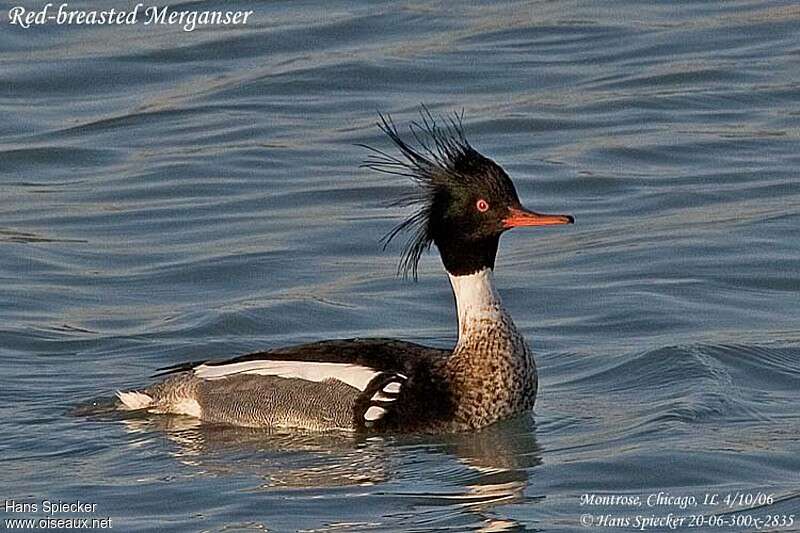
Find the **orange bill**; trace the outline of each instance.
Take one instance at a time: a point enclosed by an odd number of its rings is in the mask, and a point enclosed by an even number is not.
[[[567,224],[574,223],[574,217],[570,215],[563,215],[543,214],[534,212],[521,207],[510,207],[509,214],[503,221],[504,227],[509,229],[514,227],[531,226],[541,226]]]

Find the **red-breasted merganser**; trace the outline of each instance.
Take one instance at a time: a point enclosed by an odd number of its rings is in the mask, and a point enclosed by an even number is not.
[[[498,164],[477,152],[465,139],[460,117],[454,116],[441,125],[424,109],[422,119],[409,127],[418,147],[403,141],[390,117],[381,116],[379,126],[400,150],[398,156],[370,147],[372,155],[363,165],[373,170],[409,177],[417,184],[416,193],[399,203],[419,208],[386,236],[386,243],[403,231],[411,233],[400,264],[400,272],[415,274],[421,254],[435,243],[451,282],[458,313],[458,341],[452,350],[437,349],[399,340],[378,338],[368,339],[331,340],[249,354],[219,362],[192,362],[162,369],[168,378],[142,391],[117,392],[122,408],[193,416],[207,422],[273,428],[300,428],[319,431],[341,429],[363,432],[446,432],[472,430],[532,410],[539,384],[532,352],[503,306],[494,284],[493,271],[500,235],[510,228],[574,223],[573,216],[540,214],[523,208],[511,179]]]

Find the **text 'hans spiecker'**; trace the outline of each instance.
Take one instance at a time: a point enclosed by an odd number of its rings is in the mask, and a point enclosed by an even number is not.
[[[233,10],[229,11],[217,10],[178,10],[165,6],[149,6],[139,3],[129,10],[109,9],[105,10],[77,9],[71,8],[68,3],[63,3],[56,7],[51,3],[47,3],[41,9],[33,10],[20,6],[9,8],[9,24],[26,29],[36,26],[43,26],[48,24],[82,26],[109,25],[133,25],[141,23],[146,26],[168,25],[180,27],[188,33],[202,26],[238,26],[247,24],[254,11]]]

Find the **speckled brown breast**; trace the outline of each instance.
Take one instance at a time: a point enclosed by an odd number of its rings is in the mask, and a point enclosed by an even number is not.
[[[486,319],[471,321],[462,326],[467,329],[461,332],[461,339],[447,365],[447,369],[455,401],[456,409],[454,422],[465,428],[473,429],[485,426],[499,420],[517,415],[533,408],[538,384],[536,367],[529,348],[508,317],[504,314],[500,321]]]

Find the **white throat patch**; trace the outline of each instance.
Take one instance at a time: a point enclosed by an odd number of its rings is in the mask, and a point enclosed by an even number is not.
[[[486,320],[501,321],[507,317],[507,313],[503,307],[500,297],[494,285],[493,272],[491,268],[485,268],[473,274],[457,276],[448,273],[456,300],[459,328],[459,343],[466,333],[471,330],[471,325],[478,321]]]

